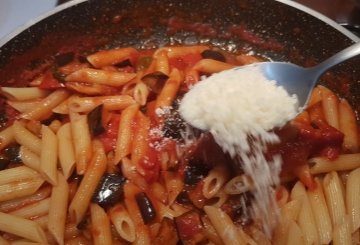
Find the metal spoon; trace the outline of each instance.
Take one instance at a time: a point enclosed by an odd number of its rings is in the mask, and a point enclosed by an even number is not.
[[[268,80],[275,80],[279,86],[281,86],[291,95],[297,95],[299,103],[298,105],[301,110],[305,107],[309,99],[311,93],[321,75],[329,69],[334,66],[360,54],[360,42],[359,42],[339,52],[317,65],[309,68],[305,68],[291,63],[283,62],[266,62],[258,63],[241,67],[234,69],[245,69],[248,67],[258,67]]]

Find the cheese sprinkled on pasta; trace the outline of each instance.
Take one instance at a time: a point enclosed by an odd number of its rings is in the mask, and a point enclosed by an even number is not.
[[[265,158],[266,144],[279,142],[279,137],[270,130],[281,127],[297,115],[297,96],[291,96],[281,87],[276,85],[276,81],[268,81],[257,67],[249,69],[227,70],[213,75],[199,82],[184,96],[179,109],[180,114],[188,123],[197,128],[211,132],[219,145],[235,159],[239,161],[246,174],[253,179],[255,189],[254,193],[256,216],[260,216],[264,223],[264,229],[270,231],[267,224],[271,223],[271,218],[268,213],[269,207],[275,205],[271,189],[279,184],[279,175],[281,168],[281,157],[276,156],[270,161]]]

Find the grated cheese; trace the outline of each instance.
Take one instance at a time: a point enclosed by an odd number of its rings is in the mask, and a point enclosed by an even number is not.
[[[211,132],[216,142],[240,164],[246,174],[254,181],[254,191],[253,216],[261,218],[265,232],[269,235],[271,231],[270,225],[273,218],[269,211],[269,207],[274,207],[276,204],[272,189],[279,184],[279,177],[282,161],[280,156],[275,156],[270,162],[265,159],[266,144],[279,142],[279,137],[270,130],[281,127],[297,115],[297,99],[295,95],[291,96],[283,88],[276,85],[276,81],[268,81],[258,68],[254,67],[250,69],[229,70],[214,74],[194,85],[181,101],[179,112],[183,119],[194,127]]]

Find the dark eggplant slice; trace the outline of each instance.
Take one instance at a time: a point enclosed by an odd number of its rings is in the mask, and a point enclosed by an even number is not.
[[[201,53],[202,58],[207,59],[211,59],[223,62],[226,62],[226,60],[225,56],[221,53],[217,51],[213,50],[206,50]]]
[[[103,105],[99,105],[89,113],[87,117],[90,131],[91,135],[96,136],[106,131],[103,125],[102,124],[102,119]]]
[[[181,118],[179,113],[178,110],[171,110],[170,114],[166,116],[162,130],[164,134],[164,137],[166,137],[174,139],[180,139],[182,138],[181,131],[182,133],[185,129],[185,123],[183,119]]]
[[[190,199],[187,191],[184,191],[180,192],[176,198],[176,202],[180,204],[188,205],[192,204],[191,200]]]
[[[66,65],[72,61],[74,60],[74,52],[69,52],[65,53],[59,54],[55,56],[55,64],[58,66],[62,66]]]
[[[116,174],[105,174],[98,185],[96,190],[92,198],[92,202],[99,204],[101,207],[105,208],[110,207],[123,200],[124,196],[124,192],[123,187],[126,180],[126,178],[120,174],[114,173]]]
[[[159,94],[164,85],[166,80],[168,79],[168,76],[161,72],[158,71],[151,73],[144,76],[141,79],[153,92]]]
[[[204,163],[203,162],[203,161],[196,159],[191,159],[193,160],[189,160],[188,164],[185,168],[184,177],[184,183],[191,186],[195,186],[198,182],[207,176],[210,170],[209,166]]]
[[[147,193],[141,192],[135,196],[135,197],[137,204],[140,210],[141,215],[145,224],[148,224],[155,219],[156,215],[156,211],[151,201],[146,194]]]
[[[19,156],[20,145],[16,144],[14,144],[4,149],[0,155],[0,170],[6,169],[10,163],[21,163],[22,161],[20,155]]]

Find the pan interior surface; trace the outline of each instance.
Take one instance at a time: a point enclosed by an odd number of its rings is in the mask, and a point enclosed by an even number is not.
[[[54,56],[57,52],[74,49],[88,51],[118,47],[154,48],[169,45],[183,45],[206,44],[219,47],[229,52],[248,52],[258,54],[271,60],[282,61],[289,61],[299,65],[308,66],[315,64],[349,45],[354,41],[330,25],[313,16],[281,2],[262,0],[227,0],[219,1],[191,0],[187,1],[169,0],[164,1],[160,0],[106,0],[104,1],[75,1],[74,5],[69,4],[67,8],[51,15],[26,29],[1,47],[0,52],[0,80],[2,84],[6,84],[15,77],[18,71],[28,68],[44,59]],[[360,77],[355,61],[343,64],[334,70],[341,75],[332,81],[325,81],[327,85],[349,99],[356,105],[360,104],[357,86],[353,85]],[[345,92],[338,86],[344,74],[349,81],[351,89]]]

